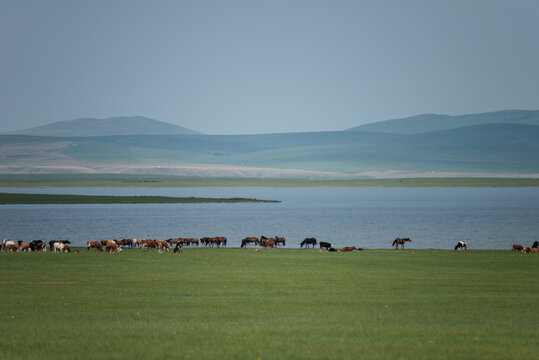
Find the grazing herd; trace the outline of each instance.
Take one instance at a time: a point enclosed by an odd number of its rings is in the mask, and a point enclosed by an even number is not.
[[[111,253],[116,253],[121,252],[123,248],[133,248],[140,247],[142,252],[153,250],[162,253],[163,251],[170,252],[172,248],[174,253],[182,253],[184,246],[227,247],[227,237],[179,238],[181,237],[165,240],[157,240],[145,238],[139,238],[116,240],[87,241],[86,247],[87,251],[94,249],[100,252],[105,251]],[[50,240],[47,244],[41,240],[34,240],[27,242],[20,240],[17,242],[5,238],[1,243],[0,251],[11,252],[46,252],[48,247],[52,252],[73,253],[78,253],[78,250],[72,250],[69,245],[72,243],[68,240]],[[245,248],[253,246],[259,246],[265,248],[275,248],[279,245],[286,246],[286,238],[277,236],[269,238],[262,235],[260,238],[254,237],[247,237],[241,240],[241,248]],[[364,249],[353,246],[348,246],[336,249],[332,243],[320,241],[319,243],[316,238],[311,237],[302,240],[299,247],[307,249],[319,245],[320,251],[324,250],[328,252],[342,252],[361,251]],[[514,244],[512,248],[512,252],[527,253],[539,253],[539,241],[535,241],[530,247],[525,247],[519,244]],[[412,242],[411,238],[396,238],[391,245],[397,249],[404,249],[405,242]],[[457,242],[453,250],[467,250],[468,246],[466,241],[462,240]],[[262,252],[258,248],[256,252]]]
[[[525,253],[539,253],[539,241],[534,241],[534,243],[529,247],[523,247],[522,245],[518,244],[514,244],[512,248],[512,251],[516,252]]]

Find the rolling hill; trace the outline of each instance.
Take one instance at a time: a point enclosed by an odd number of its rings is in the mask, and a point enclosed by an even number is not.
[[[46,125],[13,132],[9,134],[24,135],[49,136],[67,136],[71,137],[86,136],[136,135],[138,134],[151,135],[162,135],[171,134],[178,135],[201,134],[195,131],[182,127],[168,123],[144,117],[136,116],[131,117],[114,117],[102,119],[90,118],[82,118],[71,120],[61,121]]]
[[[507,110],[503,111],[485,113],[461,115],[455,116],[432,114],[424,114],[405,118],[389,120],[361,125],[347,130],[349,131],[378,132],[400,134],[416,134],[434,131],[451,129],[475,125],[483,125],[497,123],[518,124],[522,124],[539,126],[539,111],[535,110]]]
[[[407,119],[401,119],[392,131],[345,131],[250,135],[129,135],[73,137],[59,136],[0,135],[0,171],[7,172],[19,166],[18,171],[24,166],[87,167],[99,172],[106,163],[108,169],[129,165],[130,169],[153,169],[163,174],[172,174],[174,167],[180,164],[195,164],[202,166],[230,166],[243,173],[243,169],[290,169],[308,172],[328,172],[345,176],[372,173],[406,172],[423,174],[442,173],[490,174],[539,174],[539,126],[535,125],[535,112],[523,112],[519,120],[515,111],[497,113],[497,118],[482,113],[468,121],[446,117],[446,125],[439,116],[433,126],[427,126],[420,133],[418,128],[410,134],[397,133],[397,129],[405,125]],[[426,118],[415,117],[408,120],[412,129]],[[389,124],[381,124],[383,129],[390,130]],[[259,172],[251,171],[254,177]]]

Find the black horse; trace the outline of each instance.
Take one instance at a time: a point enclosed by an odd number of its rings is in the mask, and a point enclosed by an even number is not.
[[[317,246],[317,240],[314,238],[305,238],[300,244],[300,245],[302,248],[305,244],[306,249],[310,246],[308,245],[312,245],[313,249],[316,244]]]
[[[538,248],[539,246],[539,241],[535,241],[532,246],[532,248]]]

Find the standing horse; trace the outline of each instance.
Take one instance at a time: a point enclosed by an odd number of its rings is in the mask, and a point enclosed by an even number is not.
[[[317,245],[317,241],[316,238],[306,238],[300,243],[300,247],[303,247],[305,245],[306,250],[311,244],[314,249],[315,244],[316,245]]]
[[[413,241],[409,238],[397,238],[393,241],[392,246],[395,246],[396,249],[398,249],[400,244],[402,250],[403,248],[404,250],[404,246],[405,242],[409,242]]]
[[[242,248],[247,246],[250,247],[253,242],[256,245],[258,245],[259,242],[257,237],[247,237],[241,240],[241,246]]]
[[[276,236],[274,237],[275,241],[275,243],[277,246],[280,242],[284,247],[285,245],[286,239],[283,237]]]
[[[461,249],[467,250],[467,242],[465,241],[458,241],[458,242],[454,249],[456,250]]]

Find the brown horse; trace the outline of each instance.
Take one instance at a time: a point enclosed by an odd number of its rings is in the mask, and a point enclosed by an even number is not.
[[[275,236],[275,244],[278,245],[279,245],[280,242],[284,247],[285,245],[286,239],[283,237]]]
[[[267,238],[264,243],[264,248],[269,248],[267,247],[274,248],[275,248],[276,244],[275,239],[271,238]]]
[[[392,246],[395,246],[396,249],[398,249],[400,244],[402,250],[403,248],[404,250],[404,245],[406,242],[410,242],[413,241],[409,238],[397,238],[393,241]]]
[[[253,242],[256,245],[258,245],[259,241],[257,237],[247,237],[241,240],[241,246],[242,248],[248,246],[250,247]]]
[[[518,244],[513,244],[512,249],[512,251],[521,252],[523,252],[524,248],[522,245]]]

